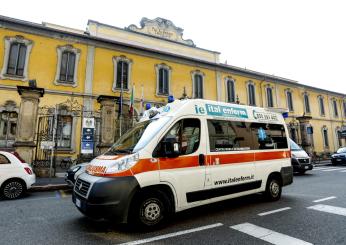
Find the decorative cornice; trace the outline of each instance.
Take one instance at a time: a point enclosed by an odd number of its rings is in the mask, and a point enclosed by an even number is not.
[[[196,46],[192,40],[191,39],[185,40],[183,38],[183,29],[174,25],[172,21],[162,18],[158,17],[152,20],[144,17],[141,21],[140,24],[140,28],[133,24],[124,29],[127,30],[152,36],[157,37],[184,44],[190,46],[194,47]]]

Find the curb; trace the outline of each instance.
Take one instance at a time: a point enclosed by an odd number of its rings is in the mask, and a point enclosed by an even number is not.
[[[33,186],[27,191],[34,192],[38,192],[49,191],[60,190],[64,190],[73,189],[67,184],[47,184],[49,185],[39,186]]]

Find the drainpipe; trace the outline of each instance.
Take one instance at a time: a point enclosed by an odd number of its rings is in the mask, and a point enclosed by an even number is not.
[[[334,151],[335,151],[335,142],[334,138],[335,139],[333,135],[334,135],[333,130],[334,132],[333,127],[332,121],[334,117],[334,113],[331,112],[331,107],[333,107],[333,102],[332,104],[329,96],[327,93],[328,103],[330,118],[331,134],[333,141],[332,139]],[[324,146],[324,141],[323,144]]]
[[[263,82],[267,81],[266,80],[265,76],[262,81],[261,81],[259,86],[260,88],[260,99],[261,105],[259,106],[264,107],[263,98],[264,100],[263,95],[262,86]]]

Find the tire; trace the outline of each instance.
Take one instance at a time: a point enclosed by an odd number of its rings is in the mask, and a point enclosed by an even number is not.
[[[138,198],[134,198],[134,204],[132,207],[130,218],[130,222],[137,227],[148,229],[152,229],[162,225],[166,219],[169,215],[171,211],[169,199],[161,192],[149,192],[141,194]]]
[[[306,170],[301,170],[297,172],[299,172],[299,174],[305,174],[306,172]]]
[[[267,182],[266,188],[265,195],[266,200],[271,201],[276,201],[280,199],[281,198],[282,186],[281,181],[279,181],[279,179],[274,177],[270,177]]]
[[[24,182],[20,180],[16,179],[12,179],[14,180],[9,180],[4,183],[1,188],[1,195],[6,199],[10,199],[8,200],[15,199],[22,197],[26,191],[26,187]]]

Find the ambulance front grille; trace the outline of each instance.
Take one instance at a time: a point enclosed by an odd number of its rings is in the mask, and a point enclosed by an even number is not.
[[[84,197],[87,197],[88,192],[91,185],[91,184],[86,181],[82,180],[78,178],[76,182],[74,187],[74,191],[78,194]]]

